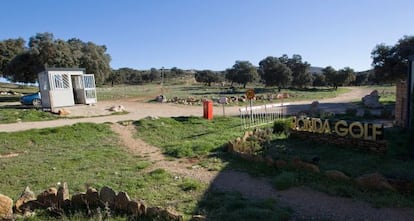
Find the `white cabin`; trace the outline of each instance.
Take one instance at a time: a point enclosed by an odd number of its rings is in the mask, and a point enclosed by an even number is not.
[[[57,107],[65,107],[72,106],[76,104],[92,104],[97,103],[96,89],[94,75],[92,74],[85,74],[85,68],[46,68],[45,71],[39,73],[38,76],[39,87],[41,95],[42,107],[45,109],[50,109],[52,110]]]

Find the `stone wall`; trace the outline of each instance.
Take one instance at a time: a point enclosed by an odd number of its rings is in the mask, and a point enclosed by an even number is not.
[[[69,216],[78,210],[91,217],[93,215],[100,218],[97,220],[107,220],[113,215],[127,216],[129,220],[152,220],[175,221],[182,221],[183,217],[171,208],[149,207],[141,200],[137,200],[131,199],[126,192],[121,191],[117,193],[112,189],[105,186],[100,191],[94,188],[88,187],[86,192],[82,193],[77,193],[70,197],[67,182],[57,188],[51,187],[36,196],[27,186],[19,198],[13,203],[12,199],[4,195],[0,194],[0,221],[13,221],[19,218],[23,219],[35,215],[34,210],[43,210],[52,217],[59,219],[65,216]],[[196,215],[189,220],[205,220],[205,216]]]
[[[406,127],[407,113],[407,86],[407,82],[405,81],[401,81],[397,83],[396,88],[396,96],[395,115],[395,124],[400,127]]]
[[[332,144],[349,148],[355,148],[365,150],[381,153],[387,151],[387,142],[383,140],[379,141],[366,140],[353,138],[349,137],[342,137],[334,135],[328,134],[310,133],[312,132],[299,131],[291,130],[291,136],[316,142]]]

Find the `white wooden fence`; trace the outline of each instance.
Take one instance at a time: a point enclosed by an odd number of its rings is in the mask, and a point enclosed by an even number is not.
[[[286,109],[289,102],[284,104],[269,104],[265,105],[248,107],[244,107],[239,109],[242,128],[245,129],[252,128],[269,124],[273,123],[275,120],[283,118],[286,116]]]

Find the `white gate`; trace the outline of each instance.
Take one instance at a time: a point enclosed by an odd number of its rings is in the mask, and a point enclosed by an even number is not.
[[[286,114],[286,109],[288,104],[268,104],[266,105],[256,106],[241,108],[239,109],[242,128],[244,129],[256,127],[273,123],[277,119],[285,118]]]
[[[97,100],[95,82],[94,75],[92,74],[84,74],[83,77],[83,81],[85,100],[85,104],[88,104],[97,103]]]

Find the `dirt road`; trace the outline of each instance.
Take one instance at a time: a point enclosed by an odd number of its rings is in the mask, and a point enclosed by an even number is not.
[[[65,108],[72,112],[71,116],[85,116],[82,118],[62,119],[49,121],[33,122],[26,122],[7,124],[0,124],[0,132],[9,132],[40,128],[46,128],[70,125],[81,122],[90,122],[94,123],[115,122],[129,120],[138,120],[148,116],[170,117],[177,116],[203,116],[203,110],[202,106],[177,105],[173,104],[157,103],[144,103],[131,100],[125,100],[123,101],[102,101],[94,106],[83,105],[69,108]],[[350,92],[338,96],[338,97],[319,100],[321,109],[329,110],[335,112],[343,110],[348,107],[353,105],[348,103],[348,102],[356,100],[371,92],[370,89],[356,87],[352,87]],[[301,101],[299,102],[291,102],[290,108],[288,110],[288,114],[294,113],[308,108],[308,105],[313,101]],[[125,115],[110,115],[109,108],[116,105],[123,105],[129,113]],[[225,111],[226,115],[239,115],[239,107],[235,106],[227,107]],[[213,111],[214,115],[222,115],[222,106],[214,106]]]

